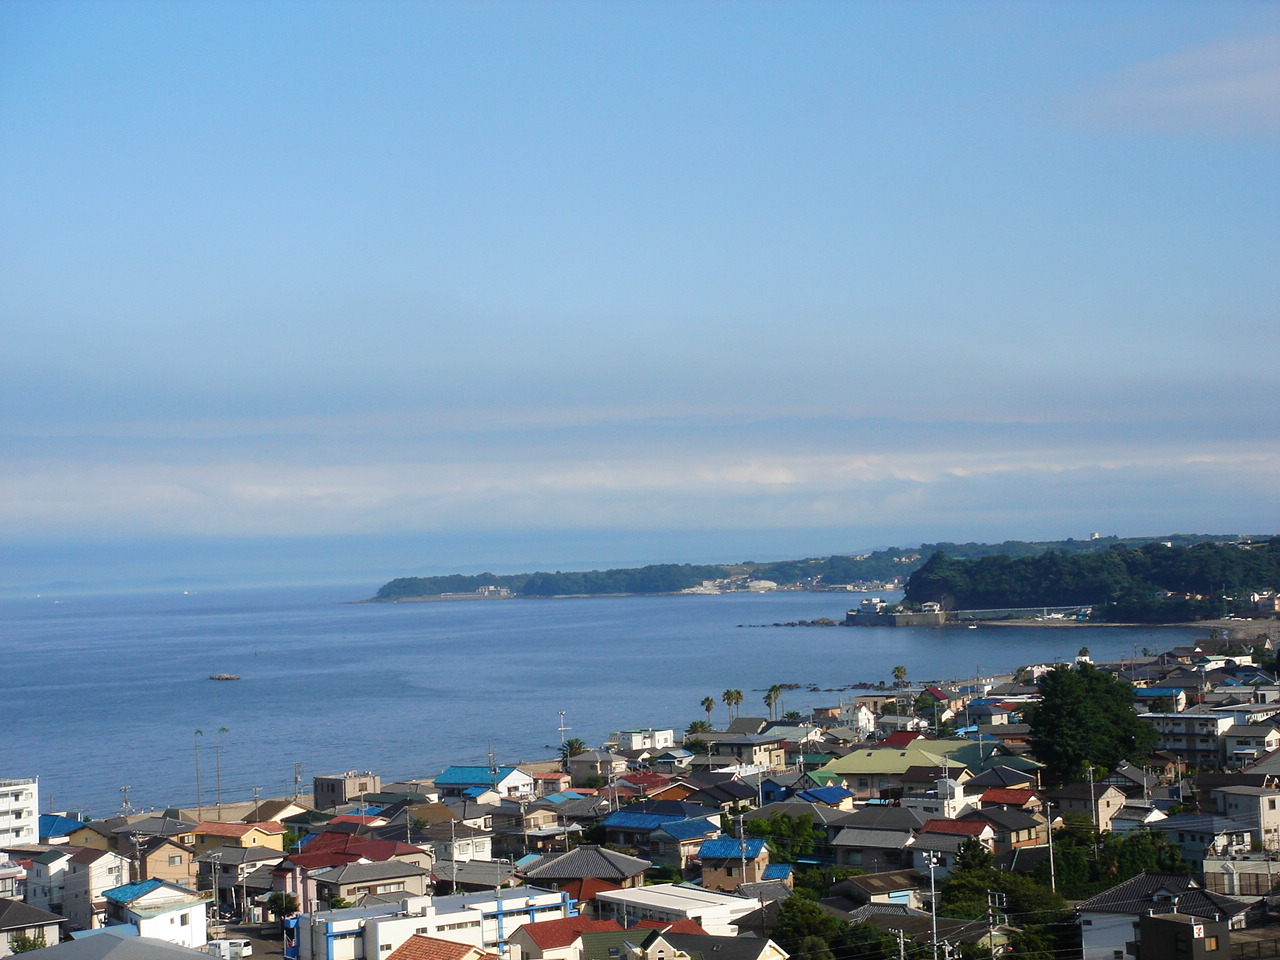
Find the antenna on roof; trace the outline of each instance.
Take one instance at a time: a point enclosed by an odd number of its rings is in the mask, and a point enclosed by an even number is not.
[[[560,734],[562,753],[565,742],[565,732],[573,728],[564,725],[565,710],[558,711],[559,719],[559,723],[558,730]]]
[[[127,816],[133,811],[129,801],[129,792],[131,789],[131,785],[124,785],[119,788],[123,796],[120,810],[121,814]]]

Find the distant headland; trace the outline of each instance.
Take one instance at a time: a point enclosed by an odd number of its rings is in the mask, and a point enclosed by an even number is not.
[[[892,612],[910,613],[924,609],[1014,608],[1079,606],[1091,609],[1093,621],[1157,623],[1180,622],[1225,617],[1237,612],[1268,613],[1267,604],[1280,590],[1280,537],[1196,534],[1127,538],[1095,535],[1081,540],[987,543],[927,543],[911,548],[889,548],[861,554],[765,562],[749,561],[733,564],[661,564],[619,569],[395,578],[382,586],[368,602],[396,602],[636,595],[703,594],[783,590],[840,593],[903,590],[903,599]]]

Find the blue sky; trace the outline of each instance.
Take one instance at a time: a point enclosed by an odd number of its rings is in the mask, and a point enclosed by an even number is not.
[[[1280,8],[1270,3],[48,3],[0,8],[0,277],[2,575],[11,584],[214,574],[244,580],[678,560],[774,559],[925,540],[1278,530],[1278,460]]]

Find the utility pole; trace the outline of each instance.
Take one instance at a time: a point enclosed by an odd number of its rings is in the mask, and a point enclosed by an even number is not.
[[[906,936],[903,930],[900,929],[892,931],[896,936],[898,943],[898,954],[899,960],[906,960]]]
[[[1047,822],[1050,876],[1051,886],[1051,890],[1056,894],[1056,870],[1054,858],[1053,841],[1053,816],[1050,802],[1046,801],[1045,805]]]
[[[198,820],[203,820],[202,809],[199,756],[199,738],[203,736],[202,730],[196,729],[193,737],[195,761],[195,776],[197,807],[197,816]]]
[[[300,789],[302,765],[297,761],[293,761],[294,800],[300,796]]]
[[[215,766],[216,788],[215,799],[217,814],[217,819],[221,821],[221,782],[220,767],[221,735],[229,731],[224,727],[220,727],[215,740]]]
[[[129,792],[131,789],[131,785],[124,785],[119,788],[123,796],[120,813],[124,816],[128,816],[133,811],[129,801]]]
[[[938,960],[937,910],[937,904],[935,872],[939,859],[937,853],[930,853],[928,857],[928,863],[930,875],[930,906],[931,928],[932,954],[933,960]]]
[[[558,711],[559,721],[558,732],[559,730],[562,755],[565,742],[565,732],[573,728],[565,725],[564,720],[565,714],[565,710]]]
[[[736,831],[739,845],[741,870],[740,879],[740,885],[746,881],[746,868],[747,862],[745,840],[745,833],[743,825],[743,814],[738,814],[734,817],[736,825]]]
[[[996,960],[997,954],[995,939],[995,934],[997,926],[1006,922],[1007,918],[1003,912],[1006,906],[1006,896],[1003,892],[987,890],[990,955],[992,960]]]

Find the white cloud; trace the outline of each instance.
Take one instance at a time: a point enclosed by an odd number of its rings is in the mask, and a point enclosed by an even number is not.
[[[1280,134],[1280,35],[1263,35],[1248,37],[1225,38],[1142,62],[1114,75],[1107,83],[1089,93],[1071,112],[1079,119],[1120,131],[1144,133],[1182,133],[1274,137]]]

